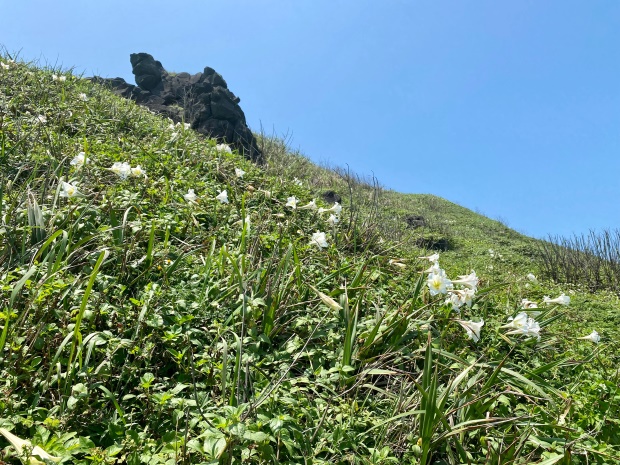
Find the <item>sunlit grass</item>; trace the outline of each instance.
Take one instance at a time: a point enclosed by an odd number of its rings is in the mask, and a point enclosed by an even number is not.
[[[398,194],[345,170],[321,168],[287,150],[284,142],[263,137],[267,166],[257,167],[213,141],[181,128],[60,69],[42,69],[4,59],[0,75],[0,239],[0,380],[0,427],[27,442],[26,455],[38,448],[69,463],[584,463],[614,463],[619,440],[617,380],[616,300],[526,276],[539,273],[534,241],[482,216],[432,196]],[[427,221],[420,229],[409,228],[404,218],[417,213]],[[5,441],[6,460],[18,462],[20,452]],[[339,203],[322,199],[327,190],[341,196]],[[436,257],[426,246],[447,244]],[[564,292],[571,305],[549,298]],[[602,336],[599,342],[590,336],[595,329]]]

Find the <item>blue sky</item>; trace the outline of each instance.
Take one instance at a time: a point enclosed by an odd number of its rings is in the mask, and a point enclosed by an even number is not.
[[[61,65],[87,75],[120,76],[133,83],[128,54],[143,51],[153,54],[169,71],[199,72],[207,65],[221,73],[238,96],[251,128],[292,135],[292,145],[313,160],[349,167],[361,174],[374,174],[384,186],[401,192],[434,194],[482,213],[531,236],[564,235],[620,226],[620,1],[508,0],[449,1],[383,0],[188,0],[178,4],[160,1],[53,2],[38,0],[14,2],[0,0],[0,43],[26,60],[39,59],[41,64]]]

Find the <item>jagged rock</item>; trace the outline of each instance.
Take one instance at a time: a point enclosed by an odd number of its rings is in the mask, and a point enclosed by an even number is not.
[[[176,122],[183,121],[190,124],[191,128],[205,135],[226,143],[243,153],[245,157],[260,163],[263,161],[263,155],[252,132],[247,125],[244,114],[239,105],[240,99],[231,92],[222,76],[210,67],[205,67],[203,72],[192,75],[188,73],[171,74],[166,71],[160,62],[147,53],[130,54],[130,59],[137,86],[128,83],[122,78],[105,79],[93,76],[92,81],[109,86],[118,95],[131,99],[155,112],[167,116]]]
[[[423,227],[426,226],[426,222],[423,216],[415,215],[411,215],[404,218],[407,224],[407,228],[411,229],[415,229],[419,227]]]

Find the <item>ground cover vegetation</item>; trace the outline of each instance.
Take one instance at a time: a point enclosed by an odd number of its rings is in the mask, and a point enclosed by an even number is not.
[[[605,288],[593,293],[576,283],[557,282],[545,277],[537,242],[483,216],[434,196],[398,194],[347,170],[323,168],[288,150],[283,139],[262,137],[266,166],[255,166],[227,148],[157,116],[65,70],[35,67],[3,55],[0,61],[0,433],[1,460],[10,463],[268,463],[451,464],[516,463],[618,463],[619,425],[617,297]],[[411,213],[425,217],[424,227],[411,229],[404,220]],[[341,203],[322,202],[321,194],[328,189],[341,193]]]

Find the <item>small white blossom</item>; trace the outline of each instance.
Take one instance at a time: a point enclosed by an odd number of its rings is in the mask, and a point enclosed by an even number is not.
[[[298,200],[295,196],[292,196],[287,198],[287,202],[285,205],[285,207],[291,207],[292,209],[296,209]]]
[[[115,162],[110,169],[110,170],[116,174],[122,179],[126,179],[131,173],[131,166],[126,162]]]
[[[62,181],[61,186],[60,194],[58,194],[62,197],[71,198],[80,194],[76,186],[71,184],[64,181]]]
[[[246,174],[246,172],[241,169],[237,168],[235,168],[235,173],[238,178],[243,178],[244,174]]]
[[[527,309],[538,308],[538,306],[536,302],[531,301],[527,299],[522,299],[521,303],[521,307],[524,309]]]
[[[593,330],[591,334],[587,336],[578,338],[579,339],[588,340],[594,343],[599,343],[601,338],[600,337],[600,336],[596,330]]]
[[[312,234],[312,238],[310,242],[311,245],[317,245],[322,248],[324,248],[328,247],[326,236],[324,232],[316,231],[318,232],[316,232]]]
[[[302,184],[303,184],[301,180],[300,180],[296,177],[294,177],[293,182],[295,185],[302,186]]]
[[[548,296],[544,296],[543,301],[543,303],[548,304],[552,304],[569,305],[570,303],[570,297],[565,295],[563,292],[560,296],[554,299],[549,298]]]
[[[438,261],[435,261],[429,268],[423,271],[425,273],[437,273],[441,270],[439,265]]]
[[[184,193],[184,199],[189,202],[191,203],[195,203],[197,198],[197,196],[194,191],[194,189],[188,189],[188,191],[185,195]]]
[[[130,172],[132,176],[137,177],[143,176],[145,178],[147,177],[145,171],[140,167],[142,166],[138,165],[135,167],[130,169]]]
[[[84,93],[80,93],[78,96],[80,100],[84,101],[85,102],[89,100],[88,95]]]
[[[529,316],[524,312],[520,312],[513,318],[509,318],[508,324],[502,326],[502,328],[514,328],[506,333],[508,335],[514,334],[515,335],[523,335],[527,337],[535,337],[540,341],[540,331],[541,329],[539,323],[533,318]]]
[[[420,259],[427,260],[431,262],[438,262],[439,258],[439,254],[438,253],[434,253],[434,254],[428,256],[418,257]]]
[[[331,226],[335,226],[339,221],[339,219],[336,215],[332,214],[331,214],[327,220],[327,223],[331,225]]]
[[[505,328],[517,329],[525,327],[528,323],[529,315],[525,312],[520,312],[514,317],[508,317],[508,323],[500,327]]]
[[[333,213],[337,216],[339,216],[342,210],[342,206],[337,202],[335,202],[333,206],[329,209],[321,208],[318,209],[318,213],[328,212],[332,212]]]
[[[45,115],[39,115],[34,119],[41,124],[45,124],[47,123],[47,119]]]
[[[527,279],[531,282],[537,285],[538,281],[536,277],[533,273],[528,273],[526,276]]]
[[[305,209],[314,210],[318,209],[314,198],[312,201],[305,205],[297,208],[300,209]]]
[[[84,152],[80,152],[71,160],[70,164],[74,166],[79,169],[80,168],[86,163],[86,156]]]
[[[457,320],[456,321],[465,329],[468,336],[471,339],[475,342],[478,342],[480,338],[480,332],[483,325],[484,327],[484,320],[481,318],[480,322]]]
[[[5,62],[0,62],[0,67],[5,70],[8,70],[10,67],[10,65],[8,64],[3,63]]]
[[[465,286],[475,291],[477,290],[477,286],[479,282],[479,280],[474,270],[472,274],[459,276],[459,279],[453,280],[453,284],[460,284]]]
[[[216,199],[220,201],[222,203],[229,203],[227,192],[227,190],[222,190],[216,197]]]
[[[220,144],[217,144],[216,146],[216,150],[220,152],[224,152],[230,154],[232,153],[232,149],[226,144],[222,144],[224,143]]]
[[[388,262],[388,264],[399,268],[406,268],[407,265],[401,262],[400,259],[390,259]]]
[[[451,304],[454,311],[459,312],[461,307],[464,305],[471,307],[475,293],[472,289],[462,289],[460,290],[449,290],[449,296],[446,300],[446,304]]]

